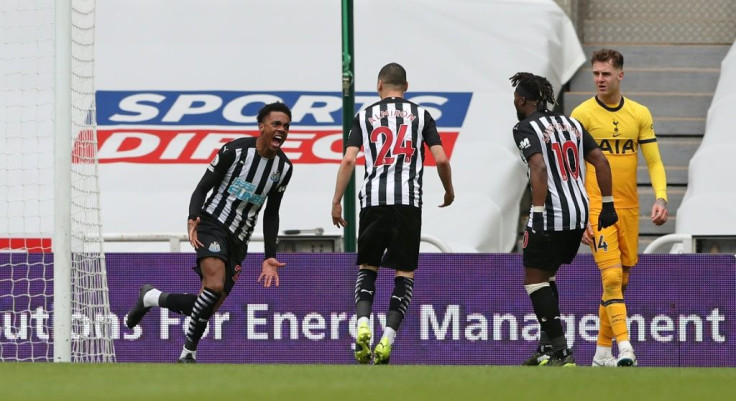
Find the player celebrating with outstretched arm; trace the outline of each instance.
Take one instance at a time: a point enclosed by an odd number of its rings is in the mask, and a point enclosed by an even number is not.
[[[218,309],[237,281],[260,210],[266,203],[263,226],[265,247],[265,258],[262,263],[262,270],[258,280],[266,287],[279,286],[279,277],[277,269],[286,265],[276,260],[276,243],[279,226],[279,210],[283,195],[292,175],[292,164],[281,149],[289,131],[291,120],[291,110],[284,103],[272,103],[264,106],[257,115],[260,136],[235,139],[223,146],[215,156],[192,194],[189,208],[188,227],[189,240],[197,255],[197,265],[194,269],[199,274],[202,284],[198,295],[183,293],[165,293],[147,284],[141,287],[137,303],[126,316],[126,326],[133,329],[153,306],[163,307],[191,318],[186,335],[186,341],[179,358],[179,362],[192,363],[196,362],[196,350],[209,319]]]

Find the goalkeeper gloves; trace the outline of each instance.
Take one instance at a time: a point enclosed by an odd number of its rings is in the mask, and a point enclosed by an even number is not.
[[[611,201],[602,203],[602,209],[598,221],[598,230],[614,225],[618,221],[618,217],[615,209],[613,201]]]

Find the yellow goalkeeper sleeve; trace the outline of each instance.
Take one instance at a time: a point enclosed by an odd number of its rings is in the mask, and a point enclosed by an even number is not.
[[[661,198],[668,202],[667,193],[667,185],[665,169],[661,159],[656,139],[652,141],[641,141],[640,144],[642,152],[647,164],[652,185],[655,195],[655,199]]]

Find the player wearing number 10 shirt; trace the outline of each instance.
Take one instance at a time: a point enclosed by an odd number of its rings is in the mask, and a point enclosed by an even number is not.
[[[360,195],[361,209],[359,219],[357,264],[359,269],[355,287],[356,329],[355,358],[360,363],[387,364],[398,329],[405,316],[413,295],[414,272],[417,268],[421,230],[422,187],[426,144],[435,159],[438,173],[445,191],[442,207],[450,205],[455,200],[449,161],[445,153],[433,118],[424,108],[403,98],[408,86],[405,69],[400,64],[390,63],[381,68],[378,77],[377,90],[381,100],[361,111],[355,116],[338,173],[335,191],[332,202],[332,221],[339,228],[347,225],[342,215],[341,200],[354,169],[358,152],[363,147],[365,156],[365,173]],[[386,323],[386,328],[380,341],[372,353],[370,347],[372,333],[369,326],[377,274],[380,266],[396,270]]]
[[[555,275],[561,265],[571,263],[577,253],[580,241],[589,219],[589,202],[585,187],[585,161],[596,166],[595,176],[602,194],[599,219],[592,223],[605,228],[612,225],[618,220],[613,203],[610,165],[595,141],[577,120],[550,111],[547,105],[556,103],[552,86],[546,78],[529,73],[521,72],[510,78],[514,91],[514,104],[519,122],[513,129],[514,140],[520,150],[523,161],[527,163],[532,195],[532,205],[529,223],[525,231],[523,249],[524,287],[531,300],[534,312],[540,325],[540,340],[537,349],[522,365],[535,366],[574,366],[575,362],[564,335],[560,317],[559,296]]]

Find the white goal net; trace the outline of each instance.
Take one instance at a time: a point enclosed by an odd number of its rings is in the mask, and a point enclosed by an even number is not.
[[[49,361],[106,362],[115,360],[113,342],[116,320],[110,311],[101,228],[96,152],[95,97],[94,72],[95,0],[0,0],[0,361]]]

